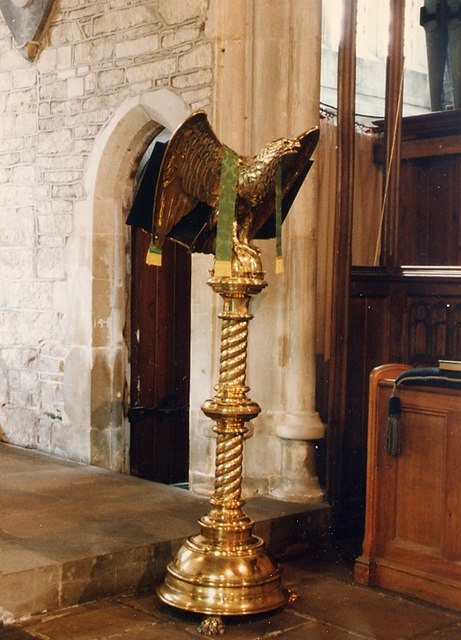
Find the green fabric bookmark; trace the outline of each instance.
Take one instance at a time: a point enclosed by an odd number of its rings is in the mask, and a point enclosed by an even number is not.
[[[150,243],[146,258],[146,264],[153,266],[162,266],[162,249],[155,246],[151,239]]]
[[[232,229],[234,217],[237,185],[239,172],[238,167],[238,155],[231,149],[224,145],[221,169],[220,190],[218,210],[215,263],[214,272],[216,276],[231,276],[232,245]]]
[[[283,272],[282,247],[282,208],[281,204],[282,196],[282,176],[281,165],[279,164],[277,171],[275,187],[275,197],[276,219],[276,273],[280,273]]]

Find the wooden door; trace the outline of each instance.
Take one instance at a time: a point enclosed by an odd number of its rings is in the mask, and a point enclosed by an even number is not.
[[[131,404],[129,415],[131,429],[130,448],[130,466],[132,474],[146,479],[169,484],[186,482],[188,478],[189,446],[189,411],[190,345],[190,254],[182,247],[170,241],[165,242],[162,268],[145,265],[150,236],[139,228],[132,228],[131,330]]]

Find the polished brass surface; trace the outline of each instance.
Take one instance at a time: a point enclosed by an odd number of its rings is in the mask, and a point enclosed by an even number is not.
[[[215,253],[215,247],[223,147],[213,131],[205,113],[199,110],[187,118],[172,135],[162,160],[155,193],[152,222],[152,242],[155,247],[161,248],[166,237],[186,245],[194,252]],[[310,167],[310,158],[317,144],[319,133],[318,128],[314,128],[294,138],[281,138],[271,142],[256,156],[238,155],[239,172],[236,197],[234,231],[240,243],[246,244],[254,238],[276,237],[269,220],[275,218],[275,188],[277,169],[281,167],[283,183],[282,192],[283,214],[286,215]]]
[[[270,237],[265,227],[275,213],[275,184],[279,166],[282,173],[282,206],[287,212],[310,166],[310,159],[318,139],[318,129],[313,129],[293,139],[283,138],[270,143],[256,157],[237,156],[238,168],[235,208],[232,231],[232,256],[229,273],[217,272],[217,262],[208,283],[223,299],[219,382],[215,388],[216,395],[202,404],[202,411],[215,422],[216,442],[215,484],[209,512],[199,520],[200,532],[187,540],[168,567],[165,581],[157,590],[159,597],[166,603],[178,608],[213,615],[250,614],[276,609],[287,602],[288,594],[282,586],[280,568],[267,551],[263,541],[252,533],[254,522],[243,512],[244,501],[241,496],[243,445],[248,422],[260,413],[259,405],[247,397],[246,374],[250,299],[266,286],[258,248],[251,241],[256,237]],[[181,234],[194,239],[189,245],[192,251],[214,252],[219,204],[220,178],[223,148],[212,130],[204,113],[199,111],[189,117],[172,136],[163,157],[156,189],[153,211],[152,244],[161,249],[166,236],[177,241]],[[198,215],[196,207],[200,202],[210,208],[208,213]]]
[[[165,581],[158,589],[158,595],[165,602],[177,608],[215,615],[253,614],[279,608],[285,604],[288,596],[282,585],[280,568],[267,551],[263,541],[252,533],[254,522],[243,512],[244,501],[241,496],[243,441],[248,429],[246,423],[260,413],[259,405],[247,397],[248,388],[245,383],[247,354],[248,324],[252,316],[248,311],[250,297],[260,292],[266,285],[257,248],[252,244],[250,254],[240,246],[234,245],[231,276],[211,277],[209,284],[223,299],[220,366],[220,374],[215,396],[202,404],[202,411],[215,421],[214,431],[217,435],[215,481],[214,493],[210,500],[211,510],[199,520],[200,533],[188,539],[168,567]]]

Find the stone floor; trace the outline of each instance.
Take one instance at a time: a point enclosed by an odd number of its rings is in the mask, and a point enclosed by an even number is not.
[[[307,555],[283,562],[284,582],[299,598],[283,610],[263,615],[225,619],[225,637],[231,640],[267,640],[277,638],[287,640],[461,640],[461,614],[379,590],[353,585],[352,580],[352,564],[341,557],[335,565],[332,552],[322,559],[315,559]],[[5,630],[1,640],[186,640],[205,636],[198,634],[198,627],[203,617],[172,609],[161,604],[153,594],[142,597],[120,597],[72,608],[57,614],[34,619],[20,627]]]
[[[206,512],[209,503],[185,491],[65,461],[42,454],[0,444],[0,615],[0,637],[4,640],[184,640],[200,636],[197,629],[204,616],[177,611],[160,603],[154,594],[154,587],[163,577],[166,564],[185,536],[197,532],[196,518]],[[237,640],[266,640],[279,637],[288,640],[461,640],[461,614],[380,590],[354,585],[352,577],[353,553],[318,547],[309,536],[320,531],[325,523],[325,509],[310,509],[303,505],[290,505],[267,499],[248,500],[245,510],[257,521],[256,528],[276,555],[291,554],[291,558],[282,560],[284,584],[298,595],[297,600],[283,609],[269,614],[225,619],[226,637]]]
[[[209,510],[208,501],[182,489],[159,484],[85,465],[78,464],[41,453],[0,444],[0,622],[27,618],[38,613],[56,611],[73,605],[127,593],[141,593],[153,588],[163,578],[167,564],[175,554],[185,538],[198,532],[197,519]],[[328,514],[326,507],[284,503],[266,498],[249,499],[244,509],[256,521],[255,532],[262,537],[272,552],[278,556],[295,548],[312,546],[313,538],[327,528]]]

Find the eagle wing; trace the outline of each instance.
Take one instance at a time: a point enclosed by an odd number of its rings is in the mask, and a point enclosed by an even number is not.
[[[219,194],[221,166],[223,147],[213,132],[204,111],[197,111],[187,118],[174,133],[169,142],[163,158],[156,187],[153,207],[152,228],[153,244],[158,247],[162,246],[165,238],[177,223],[186,216],[200,203],[205,203],[213,208],[216,204]]]
[[[319,128],[315,127],[295,138],[300,144],[298,149],[281,157],[282,181],[282,217],[285,218],[306,176],[311,164],[311,157],[316,147],[319,136]],[[264,198],[253,210],[253,218],[250,230],[250,238],[266,238],[275,237],[275,182],[272,188],[268,189]]]

